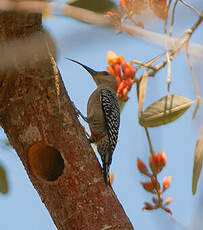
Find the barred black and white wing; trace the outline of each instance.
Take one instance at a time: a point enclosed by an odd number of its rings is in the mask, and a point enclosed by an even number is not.
[[[106,128],[108,136],[108,148],[102,157],[104,174],[109,174],[108,173],[110,164],[111,164],[112,159],[112,155],[117,143],[118,138],[118,134],[120,122],[120,109],[116,95],[112,90],[105,88],[101,90],[100,98],[106,126]]]

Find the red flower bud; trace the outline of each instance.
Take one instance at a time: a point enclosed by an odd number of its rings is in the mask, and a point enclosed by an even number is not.
[[[128,92],[128,88],[126,86],[122,91],[122,95],[125,97],[126,96]]]
[[[160,196],[159,199],[162,204],[163,198],[163,196]]]
[[[119,64],[115,64],[114,68],[116,75],[116,76],[120,76],[121,75],[121,71],[120,66]]]
[[[124,71],[124,79],[127,79],[131,77],[131,71],[129,67],[128,66],[124,69],[123,73]]]
[[[117,93],[118,92],[119,93],[123,90],[125,86],[125,82],[123,80],[118,87]]]
[[[113,66],[117,64],[118,64],[120,59],[118,58],[113,58],[115,59],[111,59],[111,65]]]
[[[112,173],[110,173],[109,176],[109,181],[111,186],[112,186],[114,178],[114,174]]]
[[[125,70],[128,66],[126,62],[121,62],[122,71],[124,72]]]
[[[135,73],[135,71],[133,65],[131,63],[127,66],[129,66],[131,72],[131,76],[134,77]]]
[[[144,182],[146,183],[142,183],[143,188],[148,192],[153,193],[154,195],[155,191],[154,186],[151,182]]]
[[[161,163],[165,166],[167,162],[167,158],[165,152],[163,150],[161,153]]]
[[[133,79],[135,75],[135,70],[133,69],[131,69],[131,78]]]
[[[172,180],[172,176],[167,176],[169,177],[164,177],[163,182],[163,192],[170,187],[171,182]]]
[[[121,85],[121,81],[120,77],[117,76],[116,79],[119,87],[120,83]]]
[[[153,153],[152,156],[149,157],[149,165],[151,170],[154,174],[158,174],[157,173],[156,167],[158,166],[156,166],[157,164],[157,159],[156,161],[157,155],[156,153]]]
[[[107,52],[107,60],[109,65],[113,64],[112,63],[112,60],[114,60],[118,58],[116,54],[112,51],[111,50]],[[109,14],[113,15],[113,13],[111,12],[107,12],[107,14]]]
[[[140,172],[141,173],[147,176],[149,176],[149,173],[147,167],[144,163],[143,161],[138,158],[137,161],[137,167]]]
[[[128,90],[130,90],[133,84],[133,80],[132,79],[128,79],[125,81],[127,86],[128,86]]]
[[[146,202],[144,203],[145,207],[142,209],[147,210],[153,210],[154,208],[152,205]]]
[[[116,63],[120,65],[121,64],[120,57],[117,57],[116,59]]]
[[[167,212],[171,215],[172,215],[172,213],[170,209],[168,208],[163,207],[162,209]]]
[[[120,0],[120,7],[124,7],[126,4],[126,0]]]
[[[168,205],[172,203],[172,198],[169,197],[169,199],[168,197],[165,203],[165,205]]]
[[[123,64],[127,64],[123,56],[121,54],[120,59],[120,63]]]
[[[159,154],[153,153],[151,157],[149,157],[149,163],[151,171],[156,175],[161,172],[166,163],[166,154],[165,156],[164,152],[161,154]]]

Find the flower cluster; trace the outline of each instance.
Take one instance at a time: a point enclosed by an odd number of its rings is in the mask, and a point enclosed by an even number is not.
[[[170,209],[166,207],[172,202],[171,198],[166,199],[165,203],[164,201],[163,203],[163,197],[162,195],[170,186],[172,178],[171,176],[167,177],[164,177],[163,181],[161,186],[157,178],[157,176],[162,170],[166,164],[167,163],[167,159],[165,154],[162,150],[161,154],[153,153],[149,158],[149,165],[150,171],[147,167],[143,161],[138,158],[137,163],[137,167],[139,171],[150,179],[150,181],[141,183],[145,191],[146,191],[155,195],[155,196],[152,197],[152,203],[145,202],[145,205],[143,209],[148,210],[154,210],[160,208],[169,213],[172,214]]]
[[[168,15],[167,0],[159,0],[161,1],[154,0],[150,0],[150,7],[152,11],[154,14],[155,15],[160,19],[165,20],[167,19]]]
[[[131,88],[134,82],[135,72],[134,68],[133,68],[132,64],[127,64],[123,56],[117,57],[117,55],[111,51],[110,50],[107,54],[107,59],[109,67],[108,66],[107,71],[115,77],[117,81],[118,85],[117,92],[117,96],[119,100],[125,102],[129,99],[127,95]]]
[[[136,20],[135,21],[134,15],[138,15],[142,13],[142,11],[146,10],[149,6],[155,16],[162,20],[166,20],[168,16],[167,0],[120,0],[120,4],[119,2],[120,7],[118,11],[112,12],[111,11],[107,12],[106,16],[111,19],[115,27],[116,28],[117,28],[119,32],[122,32],[122,25],[126,20],[130,20],[131,22],[137,26],[139,26],[144,27],[143,23]]]
[[[123,31],[122,30],[122,23],[121,19],[122,21],[122,16],[120,12],[117,12],[109,11],[104,15],[111,20],[112,20],[112,22],[114,26],[115,29],[118,29],[119,32]]]
[[[130,17],[134,15],[135,14],[142,14],[140,13],[148,7],[148,2],[145,0],[120,0],[120,8],[122,13],[128,17]]]

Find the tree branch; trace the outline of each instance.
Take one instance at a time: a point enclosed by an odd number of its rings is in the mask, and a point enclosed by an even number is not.
[[[47,2],[43,2],[38,0],[33,1],[17,0],[19,1],[9,0],[0,0],[0,10],[7,11],[11,11],[31,13],[42,13],[50,16],[55,15],[60,16],[58,15],[69,17],[86,23],[95,25],[110,29],[114,29],[113,22],[106,17],[105,18],[103,14],[99,14],[92,11],[72,6],[68,5],[64,7],[57,7],[57,6]],[[141,28],[136,26],[132,26],[126,23],[122,24],[122,29],[129,34],[137,37],[147,41],[154,44],[164,47],[164,35]],[[191,42],[190,43],[189,54],[195,56],[199,58],[203,58],[203,45]],[[170,41],[177,44],[178,38],[169,37]],[[0,51],[1,53],[1,46]]]
[[[54,60],[50,55],[46,42],[42,40],[42,46],[44,54],[44,58],[42,60],[39,50],[32,49],[28,50],[33,57],[26,61],[26,65],[18,65],[17,56],[13,68],[2,71],[0,69],[0,123],[8,137],[9,141],[16,151],[21,160],[30,179],[40,196],[42,201],[46,206],[56,225],[59,230],[78,229],[84,230],[107,229],[134,229],[125,214],[112,189],[104,183],[102,173],[95,155],[91,148],[85,136],[84,131],[77,119],[71,102],[64,87],[61,77]],[[10,39],[20,39],[22,42],[29,43],[30,39],[34,33],[41,33],[41,15],[16,13],[0,13],[0,23],[1,29],[0,40],[1,44]]]

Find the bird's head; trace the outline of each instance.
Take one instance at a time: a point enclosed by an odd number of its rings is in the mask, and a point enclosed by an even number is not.
[[[96,71],[85,65],[77,61],[67,58],[65,58],[76,63],[80,65],[84,68],[90,73],[98,87],[102,86],[102,87],[104,86],[112,88],[115,92],[118,86],[118,84],[114,76],[113,76],[106,71]]]

